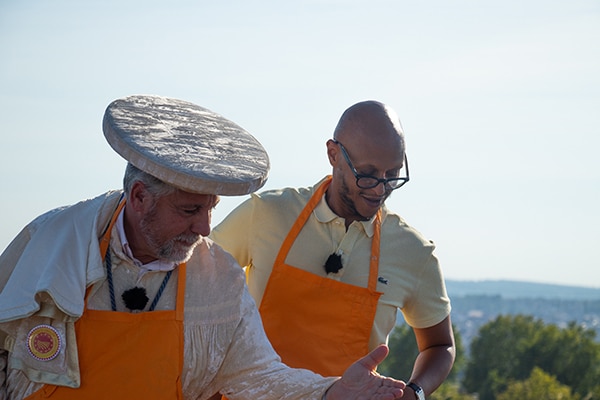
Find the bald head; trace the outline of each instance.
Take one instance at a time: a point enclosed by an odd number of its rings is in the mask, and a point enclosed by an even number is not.
[[[334,139],[344,142],[357,140],[375,142],[395,142],[404,151],[405,147],[403,130],[399,119],[396,113],[389,107],[382,103],[377,101],[370,100],[357,103],[348,108],[342,115],[334,131]]]
[[[400,177],[406,161],[404,137],[401,124],[395,112],[384,104],[376,101],[363,101],[348,108],[342,115],[334,132],[334,138],[327,141],[327,152],[329,161],[332,167],[332,180],[326,194],[326,200],[330,208],[339,216],[345,219],[346,227],[354,221],[364,221],[374,216],[394,189],[408,180],[408,170],[406,165],[404,177]],[[358,183],[362,178],[363,186]],[[393,185],[387,185],[393,180]],[[366,178],[369,182],[364,184]]]

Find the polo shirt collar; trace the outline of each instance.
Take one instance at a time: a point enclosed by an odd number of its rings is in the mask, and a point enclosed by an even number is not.
[[[332,211],[327,202],[324,194],[313,212],[318,221],[322,223],[328,223],[340,217]],[[364,231],[368,237],[372,237],[374,233],[374,223],[375,215],[372,218],[366,221],[355,221],[363,226]],[[387,210],[384,203],[382,207],[382,213],[381,222],[383,223]]]

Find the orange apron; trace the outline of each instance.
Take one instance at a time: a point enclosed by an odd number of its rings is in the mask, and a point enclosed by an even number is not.
[[[376,291],[379,258],[381,214],[379,210],[375,218],[374,235],[372,239],[369,279],[367,288],[346,284],[333,279],[316,275],[286,264],[285,259],[295,240],[331,182],[330,177],[315,192],[299,216],[283,243],[276,259],[259,308],[266,333],[274,348],[286,364],[296,368],[305,368],[326,376],[335,376],[342,375],[349,365],[368,353],[368,345],[380,292]]]
[[[186,265],[182,263],[178,268],[178,279],[176,310],[169,310],[135,313],[94,310],[86,309],[81,318],[76,321],[75,326],[81,375],[81,386],[77,389],[47,384],[26,399],[104,399],[124,398],[131,399],[182,399],[181,372],[183,361],[183,326]],[[100,242],[102,254],[106,254],[110,233],[123,202],[116,211],[107,231]]]

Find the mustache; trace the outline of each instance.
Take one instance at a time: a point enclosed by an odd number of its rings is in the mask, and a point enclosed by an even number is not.
[[[172,240],[182,242],[187,245],[193,245],[200,241],[202,239],[202,235],[190,234],[180,234]]]

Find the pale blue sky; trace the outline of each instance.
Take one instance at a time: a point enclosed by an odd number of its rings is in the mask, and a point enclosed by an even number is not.
[[[252,133],[269,151],[272,167],[267,187],[311,185],[330,171],[324,146],[344,108],[364,99],[382,100],[397,111],[405,128],[412,181],[391,196],[387,204],[436,244],[447,279],[508,279],[600,287],[600,156],[600,4],[599,0],[415,1],[394,0],[228,1],[4,0],[0,2],[0,175],[2,182],[0,241],[1,251],[26,223],[45,210],[95,196],[111,188],[120,188],[125,163],[105,142],[101,129],[102,112],[113,99],[133,94],[155,94],[188,100],[226,116]],[[215,224],[245,197],[224,198],[214,215]]]

